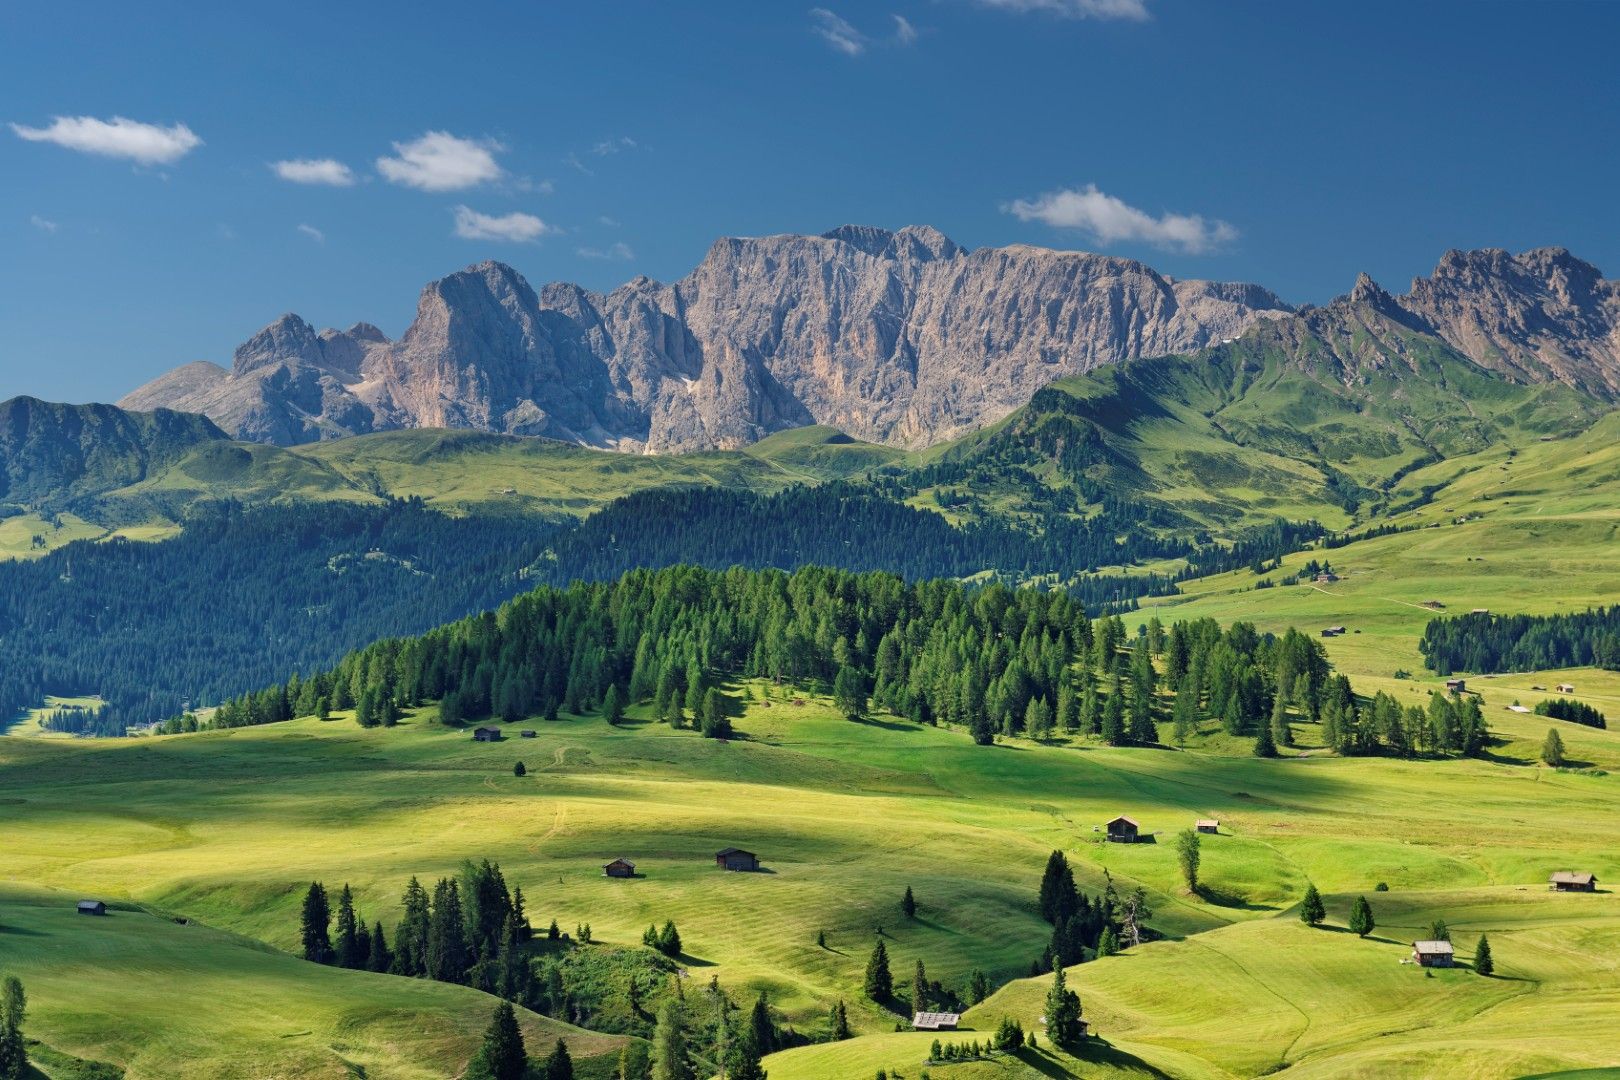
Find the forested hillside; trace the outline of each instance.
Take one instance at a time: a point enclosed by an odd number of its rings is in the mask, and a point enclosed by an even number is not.
[[[1443,676],[1459,672],[1488,673],[1591,666],[1620,670],[1620,607],[1596,608],[1584,612],[1537,616],[1480,612],[1432,620],[1418,643],[1428,666]]]

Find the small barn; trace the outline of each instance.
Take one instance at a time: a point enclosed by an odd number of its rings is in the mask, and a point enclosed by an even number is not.
[[[1105,823],[1108,840],[1112,842],[1136,842],[1139,838],[1139,823],[1130,817],[1121,815]]]
[[[1347,631],[1346,627],[1342,625],[1337,625],[1324,628],[1321,631],[1321,637],[1334,637],[1344,635]]]
[[[1564,683],[1560,683],[1555,686],[1555,692],[1562,694],[1571,694],[1575,693],[1575,688],[1574,684]]]
[[[631,878],[636,876],[635,864],[630,860],[618,858],[604,866],[604,876],[616,878]]]
[[[1591,892],[1596,892],[1597,879],[1595,875],[1589,872],[1559,871],[1553,873],[1549,880],[1551,888],[1556,891],[1566,892],[1570,891]]]
[[[107,907],[105,903],[97,900],[80,900],[77,905],[77,913],[82,915],[103,916],[107,915]]]
[[[527,729],[520,732],[520,737],[526,739],[537,738],[537,731]]]
[[[1462,678],[1453,678],[1445,680],[1445,689],[1449,692],[1458,693],[1462,693],[1466,691],[1466,680]]]
[[[474,741],[483,742],[496,742],[501,741],[502,735],[499,729],[491,727],[479,727],[474,730],[473,735]]]
[[[1426,940],[1413,942],[1412,959],[1423,967],[1454,967],[1454,950],[1451,942],[1446,940]]]
[[[1219,823],[1218,819],[1198,819],[1195,823],[1195,828],[1196,832],[1206,834],[1217,834],[1219,831]]]
[[[913,1019],[913,1029],[921,1031],[947,1031],[956,1030],[960,1020],[960,1015],[955,1013],[941,1012],[916,1012]]]
[[[1315,580],[1317,583],[1326,584],[1334,583],[1340,580],[1338,575],[1330,570],[1324,570],[1317,574]]]
[[[715,856],[716,866],[729,871],[757,871],[759,867],[757,854],[741,849],[730,847],[718,851]]]
[[[1474,615],[1489,615],[1489,608],[1474,608],[1470,613]]]

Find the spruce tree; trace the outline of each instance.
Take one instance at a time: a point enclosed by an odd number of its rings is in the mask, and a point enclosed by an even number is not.
[[[544,1080],[574,1080],[574,1070],[572,1060],[565,1041],[559,1037],[552,1051],[544,1061],[541,1071]]]
[[[1276,758],[1278,754],[1271,727],[1267,725],[1262,725],[1254,741],[1253,750],[1254,756],[1261,758]]]
[[[1121,746],[1128,740],[1125,724],[1124,693],[1121,679],[1117,673],[1111,679],[1109,692],[1102,708],[1101,732],[1103,740],[1112,745]]]
[[[1431,924],[1429,931],[1429,940],[1439,940],[1450,941],[1451,939],[1449,928],[1443,918],[1436,918]]]
[[[850,1038],[852,1034],[847,1017],[847,1007],[841,998],[830,1010],[829,1020],[830,1036],[833,1041],[842,1041]]]
[[[497,1005],[490,1025],[486,1032],[480,1055],[482,1064],[492,1080],[523,1080],[527,1069],[527,1058],[522,1035],[511,1003],[503,1001]]]
[[[1177,837],[1177,847],[1178,861],[1184,882],[1189,892],[1197,894],[1199,890],[1199,872],[1201,861],[1201,838],[1196,829],[1188,828],[1181,831]]]
[[[774,1052],[777,1048],[777,1032],[770,1015],[769,1006],[765,991],[761,990],[750,1012],[747,1036],[744,1042],[754,1053],[756,1059]]]
[[[1054,979],[1045,1001],[1046,1026],[1048,1037],[1058,1046],[1071,1047],[1080,1040],[1081,1003],[1077,993],[1067,988],[1065,970],[1060,966],[1054,969]]]
[[[1555,768],[1563,767],[1566,762],[1564,745],[1559,732],[1555,729],[1549,729],[1542,745],[1540,757],[1545,764]]]
[[[617,726],[625,717],[625,702],[624,693],[616,683],[609,687],[603,701],[602,712],[608,724]]]
[[[867,693],[864,676],[854,668],[846,664],[839,669],[834,679],[833,694],[835,707],[851,721],[860,719],[865,714]]]
[[[365,966],[366,970],[384,974],[392,969],[392,957],[385,938],[382,922],[377,921],[371,930],[368,954]]]
[[[301,914],[301,934],[304,959],[324,964],[332,963],[333,950],[329,934],[331,921],[330,908],[324,887],[318,882],[312,882],[306,894]]]
[[[525,763],[520,760],[515,763],[513,770],[513,774],[517,777],[524,777],[527,771]]]
[[[913,919],[916,915],[917,906],[914,897],[912,888],[908,885],[905,890],[901,903],[901,908],[904,915],[907,919]]]
[[[889,966],[887,951],[883,941],[878,939],[866,967],[864,981],[864,992],[869,999],[880,1004],[887,1004],[892,997],[893,987],[892,975]]]
[[[22,983],[14,976],[7,976],[0,985],[0,1080],[23,1080],[33,1074],[28,1061],[23,1026],[26,1013],[26,996]]]
[[[1477,974],[1488,977],[1492,976],[1494,972],[1494,963],[1488,937],[1482,933],[1476,945],[1475,951],[1474,968]]]
[[[657,937],[657,949],[669,958],[678,958],[683,950],[682,940],[674,922],[671,920],[666,922]]]
[[[928,1007],[928,985],[925,967],[923,960],[919,958],[916,962],[912,984],[912,1013],[926,1011]]]
[[[1371,907],[1365,896],[1358,896],[1352,907],[1348,925],[1351,931],[1364,938],[1370,934],[1376,925]]]
[[[1274,746],[1279,747],[1293,746],[1292,730],[1288,720],[1285,695],[1279,691],[1275,696],[1273,711],[1270,724],[1270,732]]]
[[[989,978],[982,969],[975,968],[970,974],[968,986],[970,1003],[979,1004],[987,998],[991,989]]]
[[[679,1000],[669,997],[660,1007],[652,1038],[651,1055],[651,1080],[694,1080],[694,1074],[687,1050],[684,1010]]]
[[[1308,883],[1299,911],[1299,919],[1312,927],[1319,925],[1326,917],[1325,907],[1319,892],[1313,883]]]
[[[1115,955],[1119,952],[1118,934],[1112,924],[1105,926],[1099,937],[1095,952],[1099,958]]]
[[[346,882],[340,893],[336,921],[336,939],[334,944],[337,966],[352,969],[363,967],[366,957],[361,951],[358,925],[350,887]]]

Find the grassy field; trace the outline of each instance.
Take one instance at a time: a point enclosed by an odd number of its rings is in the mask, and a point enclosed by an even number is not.
[[[66,739],[75,737],[68,733],[52,731],[45,728],[42,722],[45,716],[64,706],[75,706],[99,711],[103,703],[99,697],[61,697],[47,694],[43,705],[20,714],[4,726],[0,726],[0,735],[41,738]]]
[[[933,976],[958,985],[975,966],[1010,984],[967,1018],[982,1038],[1004,1013],[1038,1030],[1042,982],[1019,979],[1047,937],[1032,903],[1046,853],[1061,846],[1074,859],[1083,889],[1144,884],[1168,941],[1073,970],[1088,1016],[1103,1037],[1079,1061],[1051,1053],[937,1069],[940,1076],[1248,1076],[1286,1061],[1311,1075],[1512,1075],[1620,1061],[1620,1032],[1590,1022],[1620,1001],[1620,909],[1612,895],[1557,897],[1544,889],[1550,870],[1579,866],[1611,881],[1620,870],[1620,783],[1596,772],[1555,772],[1498,761],[1401,762],[1308,754],[1265,763],[1223,737],[1205,736],[1185,752],[1021,743],[980,749],[960,733],[890,721],[849,723],[815,700],[753,704],[739,725],[747,737],[724,745],[638,721],[614,730],[595,717],[515,725],[501,744],[476,744],[419,716],[397,729],[358,730],[347,719],[182,736],[100,741],[0,740],[0,775],[9,821],[0,872],[0,923],[26,925],[73,899],[86,894],[193,919],[192,938],[227,943],[287,976],[255,981],[268,1022],[236,1024],[216,1013],[218,1047],[244,1060],[275,1053],[339,1054],[376,1076],[449,1075],[476,1038],[490,1001],[466,990],[312,968],[275,951],[295,948],[298,898],[306,881],[351,882],[363,912],[392,926],[405,880],[451,873],[465,857],[496,859],[526,894],[535,921],[591,922],[598,942],[634,944],[649,921],[677,921],[695,978],[715,976],[740,999],[762,988],[801,1030],[817,1031],[832,1000],[848,999],[860,1039],[790,1051],[769,1062],[777,1079],[918,1072],[929,1040],[892,1032],[896,1017],[860,1000],[861,970],[881,925],[901,980],[921,957]],[[72,934],[0,933],[0,969],[19,971],[36,1001],[34,1033],[63,1051],[126,1065],[134,1077],[199,1070],[158,1011],[131,1019],[146,1057],[122,1030],[97,1030],[71,976],[83,946]],[[172,927],[128,913],[93,927],[157,1002],[190,992],[188,967],[160,959]],[[1206,841],[1203,897],[1180,888],[1172,844],[1102,845],[1094,827],[1122,811],[1165,839],[1199,815],[1220,817],[1223,835]],[[1492,932],[1500,978],[1452,972],[1429,979],[1398,961],[1410,939],[1437,913],[1449,920],[1466,959],[1479,930]],[[446,1042],[391,1045],[368,1025],[345,1020],[345,998],[375,989],[394,1009],[431,1011]],[[1308,880],[1319,885],[1339,926],[1354,895],[1372,897],[1383,941],[1302,927],[1290,912]],[[728,875],[713,868],[712,851],[730,844],[759,851],[767,873]],[[1620,735],[1591,731],[1580,745],[1593,759],[1620,764]],[[617,855],[635,859],[644,877],[610,882],[599,866]],[[1547,722],[1508,715],[1508,749]],[[915,922],[897,910],[907,884],[921,905]],[[308,1029],[310,1047],[289,1047],[281,1035]],[[208,965],[247,963],[208,948]]]

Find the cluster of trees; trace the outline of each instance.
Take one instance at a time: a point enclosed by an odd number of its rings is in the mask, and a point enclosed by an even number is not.
[[[1578,613],[1547,615],[1496,615],[1480,612],[1429,621],[1419,644],[1428,667],[1445,676],[1458,671],[1483,672],[1525,671],[1590,666],[1620,671],[1620,606],[1594,608]]]
[[[25,1080],[36,1074],[29,1063],[22,1028],[26,1012],[26,997],[22,983],[15,976],[7,976],[0,984],[0,1080]]]
[[[1379,753],[1408,757],[1420,754],[1478,756],[1490,736],[1477,697],[1431,693],[1426,709],[1415,705],[1402,708],[1393,696],[1381,691],[1371,699],[1358,704],[1345,704],[1323,717],[1325,743],[1343,755],[1362,755]]]
[[[1077,888],[1071,866],[1061,851],[1053,851],[1046,864],[1039,890],[1040,915],[1053,926],[1049,943],[1031,968],[1031,974],[1036,975],[1081,963],[1096,957],[1112,955],[1151,936],[1147,923],[1153,914],[1147,903],[1145,890],[1139,887],[1121,898],[1109,875],[1102,893],[1093,899]]]
[[[466,863],[457,877],[439,879],[431,895],[413,876],[402,897],[403,916],[395,931],[393,948],[389,949],[380,921],[368,928],[356,911],[348,885],[339,894],[334,928],[328,892],[320,882],[312,883],[305,895],[301,919],[302,954],[309,961],[468,985],[529,1007],[537,998],[527,944],[534,938],[520,887],[509,890],[498,865],[485,860],[478,864]],[[560,937],[554,921],[549,936]]]
[[[642,938],[643,945],[672,959],[678,958],[682,952],[682,942],[675,923],[671,919],[660,929],[653,925],[649,925]]]
[[[482,516],[450,518],[409,499],[376,508],[338,503],[245,510],[232,504],[197,511],[179,536],[162,542],[78,541],[37,559],[0,562],[0,717],[37,705],[47,695],[69,697],[97,693],[107,705],[93,714],[71,716],[76,734],[121,735],[128,726],[179,715],[187,704],[213,703],[297,671],[325,669],[359,645],[390,635],[412,634],[501,602],[527,587],[521,571],[539,559],[555,527],[528,520]]]
[[[762,991],[745,1017],[735,1017],[736,1007],[713,979],[705,991],[690,998],[680,988],[660,1004],[646,1061],[628,1051],[621,1059],[620,1076],[628,1080],[695,1080],[722,1072],[733,1080],[766,1080],[766,1072],[760,1063],[765,1055],[794,1044],[775,1023],[766,996]]]
[[[1606,729],[1606,718],[1598,709],[1585,703],[1570,699],[1559,698],[1540,701],[1534,708],[1535,714],[1601,729]]]

